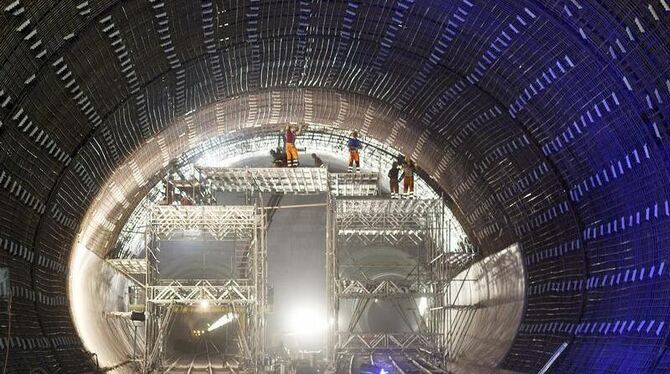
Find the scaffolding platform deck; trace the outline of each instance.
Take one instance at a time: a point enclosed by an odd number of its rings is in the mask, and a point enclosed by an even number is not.
[[[107,259],[107,263],[117,270],[124,274],[131,275],[144,275],[147,270],[147,266],[146,259],[129,259]]]
[[[379,174],[374,172],[362,172],[358,173],[330,173],[330,192],[332,196],[339,197],[369,197],[378,196],[380,193],[379,185],[380,181]]]
[[[197,168],[211,181],[211,186],[216,189],[227,192],[259,192],[279,194],[292,194],[303,195],[329,193],[334,196],[359,196],[363,197],[378,196],[380,192],[379,185],[379,174],[375,172],[345,173],[330,173],[325,167],[275,168],[235,168],[213,167],[201,167]]]
[[[211,167],[201,167],[198,169],[210,179],[213,188],[227,192],[239,192],[256,191],[281,194],[315,194],[328,192],[328,171],[324,168],[233,168]]]
[[[427,215],[432,212],[440,214],[441,205],[439,200],[399,199],[336,199],[336,214],[338,229],[345,230],[359,229],[364,230],[384,230],[388,231],[399,230],[414,230],[425,229]]]

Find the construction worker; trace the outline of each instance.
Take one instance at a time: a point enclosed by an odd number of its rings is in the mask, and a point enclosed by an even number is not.
[[[403,193],[409,198],[413,198],[414,194],[414,176],[415,166],[413,160],[406,159],[402,167],[403,171],[403,176],[402,176],[404,183]]]
[[[296,129],[289,124],[286,127],[284,131],[285,145],[287,164],[288,167],[299,167],[298,154],[298,150],[295,145],[296,137],[301,133],[302,126],[298,126]]]
[[[312,153],[311,156],[313,158],[315,166],[317,167],[321,167],[324,165],[322,159],[315,154],[316,153]]]
[[[166,197],[166,204],[168,205],[172,205],[174,198],[175,190],[174,179],[172,175],[169,175],[167,179],[166,186],[166,193],[165,191]]]
[[[273,160],[272,163],[273,167],[284,167],[285,161],[285,157],[281,148],[277,148],[276,150],[270,150],[270,154],[271,154]]]
[[[349,164],[348,169],[349,173],[354,172],[354,163],[358,173],[360,170],[360,158],[359,151],[362,147],[362,144],[358,138],[358,134],[357,131],[352,131],[351,137],[348,141],[347,146],[349,150]]]
[[[390,186],[391,198],[399,198],[399,172],[400,168],[397,162],[393,162],[392,166],[388,173],[389,180]]]

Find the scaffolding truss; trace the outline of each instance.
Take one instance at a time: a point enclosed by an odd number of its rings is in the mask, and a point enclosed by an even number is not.
[[[464,313],[471,310],[462,306],[449,305],[453,278],[472,263],[477,254],[472,248],[451,245],[451,216],[445,215],[445,207],[441,199],[391,199],[380,196],[379,173],[359,173],[347,174],[329,173],[326,168],[271,168],[237,169],[213,167],[201,167],[208,188],[232,192],[308,195],[322,193],[326,194],[326,256],[329,330],[327,337],[328,358],[333,361],[345,354],[352,355],[380,350],[402,351],[417,350],[428,352],[435,357],[447,357],[451,343],[449,309]],[[245,330],[239,337],[242,357],[254,371],[259,370],[264,354],[264,335],[267,292],[266,243],[267,216],[265,208],[254,206],[220,206],[156,205],[151,208],[145,232],[145,259],[108,260],[110,265],[143,286],[147,320],[145,332],[146,340],[144,366],[146,372],[162,368],[164,340],[173,318],[176,305],[194,306],[199,304],[228,305],[244,317]],[[228,279],[161,279],[158,268],[161,240],[199,237],[203,235],[219,240],[235,240],[233,275]],[[359,323],[370,304],[378,299],[383,299],[402,310],[400,302],[417,304],[418,300],[426,301],[422,311],[405,316],[413,325],[408,331],[366,332]],[[401,248],[413,254],[415,263],[385,264],[383,259],[377,265],[395,274],[394,278],[365,276],[365,272],[350,254],[353,250],[369,246]],[[347,326],[340,325],[342,303],[354,303]]]
[[[439,334],[409,332],[399,333],[358,333],[340,332],[338,335],[338,354],[365,353],[382,350],[387,351],[428,350],[434,349],[439,339]]]
[[[336,296],[341,299],[346,299],[350,298],[357,299],[367,298],[374,299],[397,298],[418,297],[436,297],[444,292],[438,288],[444,284],[438,281],[409,280],[397,281],[391,280],[371,281],[367,281],[344,279],[338,279],[336,282]]]
[[[451,280],[475,259],[474,251],[450,247],[450,220],[445,218],[444,205],[440,200],[404,200],[379,198],[363,199],[351,199],[343,198],[330,201],[328,219],[327,267],[329,302],[329,319],[334,322],[329,327],[329,356],[333,361],[345,354],[360,354],[380,350],[421,350],[432,353],[436,357],[443,357],[449,346],[447,313]],[[356,264],[350,257],[352,253],[370,245],[402,247],[413,253],[415,263],[404,279],[368,278],[362,265],[358,270],[359,278],[351,276],[357,272],[346,271],[340,264]],[[402,312],[401,302],[417,305],[416,312],[408,313],[404,318],[411,322],[411,331],[403,331],[379,333],[365,332],[359,321],[369,307],[371,300],[377,301],[385,298]],[[339,310],[344,302],[353,303],[352,312],[344,318]],[[416,300],[423,300],[425,304],[420,312]]]
[[[155,205],[151,211],[151,225],[152,233],[159,240],[168,240],[179,234],[186,236],[193,234],[209,233],[215,240],[236,239],[251,239],[258,220],[255,207],[251,206],[199,206]]]
[[[231,280],[171,280],[169,281],[161,280],[162,284],[150,286],[150,298],[146,301],[156,304],[163,304],[198,305],[206,302],[209,305],[227,305],[238,304],[243,305],[252,304],[256,301],[254,297],[255,286],[252,282],[244,280]]]
[[[165,206],[157,205],[152,207],[149,221],[145,235],[145,312],[146,316],[144,372],[164,369],[165,340],[173,320],[175,306],[216,305],[229,305],[243,317],[245,329],[239,329],[238,339],[241,350],[240,357],[253,372],[261,366],[264,355],[266,296],[267,291],[266,246],[266,217],[262,207],[250,206]],[[219,241],[232,239],[239,245],[235,249],[235,278],[221,279],[161,279],[158,269],[161,241],[178,238],[180,234],[189,239],[191,234],[206,234]]]

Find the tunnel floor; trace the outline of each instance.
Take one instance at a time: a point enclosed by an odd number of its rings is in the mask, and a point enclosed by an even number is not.
[[[166,359],[167,368],[163,373],[186,374],[190,374],[205,373],[209,374],[232,373],[236,372],[227,365],[225,358],[221,355],[218,347],[208,339],[204,337],[198,344],[198,348],[194,353],[176,354]]]

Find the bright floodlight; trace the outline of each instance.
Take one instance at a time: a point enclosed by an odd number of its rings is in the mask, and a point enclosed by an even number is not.
[[[199,303],[200,309],[205,311],[209,309],[209,302],[206,300],[204,300]]]
[[[217,320],[211,325],[209,327],[207,331],[210,332],[231,322],[236,318],[235,314],[231,312],[229,312]]]
[[[289,321],[289,330],[291,335],[307,335],[317,333],[325,330],[328,326],[327,318],[317,311],[311,308],[300,307],[295,309],[291,315]]]

